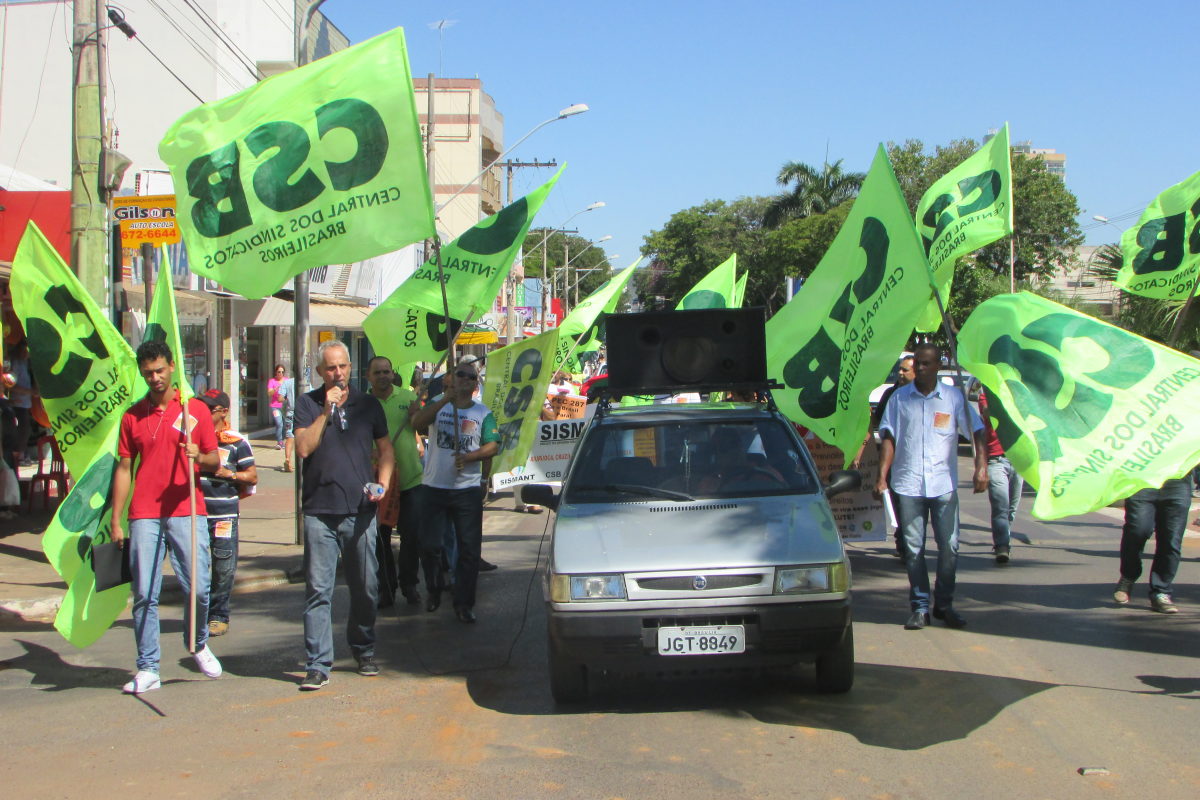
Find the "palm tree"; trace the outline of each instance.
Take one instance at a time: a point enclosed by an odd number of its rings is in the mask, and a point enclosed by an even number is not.
[[[1122,291],[1118,321],[1121,326],[1142,336],[1162,342],[1167,341],[1184,306],[1184,301],[1143,297]],[[1106,244],[1095,252],[1088,267],[1089,274],[1106,281],[1114,281],[1124,262],[1124,256],[1120,245]],[[1181,339],[1177,344],[1178,348],[1185,351],[1196,346],[1197,333],[1194,324],[1183,329]]]
[[[823,164],[820,170],[801,162],[788,161],[782,166],[777,177],[777,184],[786,187],[794,183],[791,190],[777,196],[768,208],[764,218],[764,226],[773,229],[789,219],[825,213],[844,201],[856,196],[865,178],[865,173],[843,172],[840,159],[835,162]]]

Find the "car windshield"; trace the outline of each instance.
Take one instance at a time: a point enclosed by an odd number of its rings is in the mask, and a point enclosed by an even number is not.
[[[722,498],[813,493],[819,490],[818,480],[800,450],[803,446],[780,419],[738,420],[707,419],[693,421],[601,426],[594,428],[581,444],[563,494],[566,503],[596,503],[645,500],[685,502],[698,498]]]

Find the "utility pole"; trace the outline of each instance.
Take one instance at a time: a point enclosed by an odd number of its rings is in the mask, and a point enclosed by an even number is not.
[[[73,68],[73,112],[71,212],[71,266],[88,293],[99,300],[108,296],[106,282],[106,238],[107,196],[104,173],[104,138],[102,66],[105,55],[105,36],[98,24],[101,3],[88,0],[75,0],[73,7],[72,60]]]
[[[507,313],[506,318],[506,326],[508,333],[506,344],[512,344],[521,339],[522,335],[516,320],[515,306],[518,280],[510,273],[505,282],[505,293]],[[512,185],[514,169],[520,168],[557,167],[557,161],[540,162],[536,159],[531,162],[515,161],[511,159],[497,164],[506,168],[506,200],[505,205],[512,204]]]

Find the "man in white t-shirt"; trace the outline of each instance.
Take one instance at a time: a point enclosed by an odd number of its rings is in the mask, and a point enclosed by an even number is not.
[[[482,505],[484,488],[481,484],[482,462],[498,453],[499,434],[495,418],[486,406],[472,398],[479,380],[478,363],[459,365],[445,377],[445,393],[412,415],[412,427],[420,432],[430,428],[422,486],[421,556],[428,592],[426,610],[432,612],[439,608],[444,582],[441,577],[443,558],[442,533],[452,522],[458,548],[453,593],[455,615],[460,622],[475,623],[474,610],[482,541]]]

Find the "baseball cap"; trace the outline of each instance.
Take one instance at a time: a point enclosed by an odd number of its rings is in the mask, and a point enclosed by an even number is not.
[[[198,397],[211,408],[217,407],[230,408],[230,401],[228,395],[224,392],[217,389],[210,389]]]

